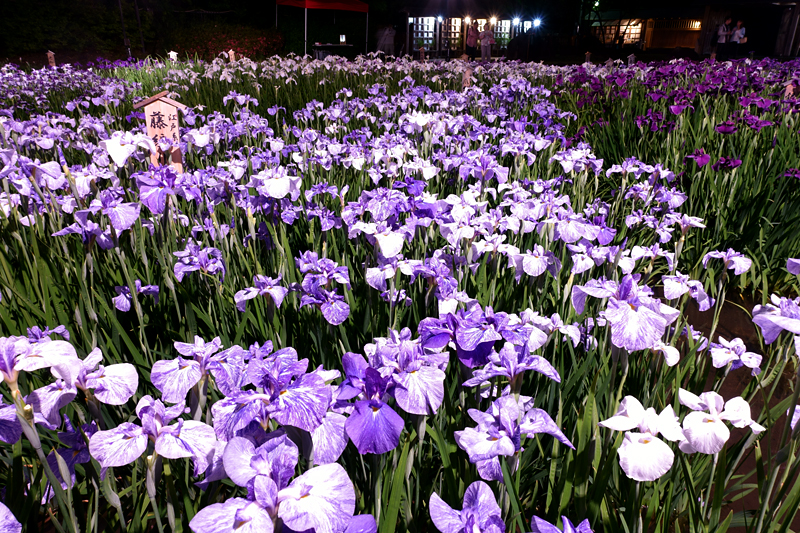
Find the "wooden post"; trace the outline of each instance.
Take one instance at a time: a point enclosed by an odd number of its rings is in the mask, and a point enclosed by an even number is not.
[[[173,51],[170,51],[168,54],[169,58],[172,62],[176,62],[178,57],[178,53]]]
[[[156,166],[167,164],[172,165],[179,174],[183,172],[181,151],[177,145],[179,141],[179,130],[178,109],[185,110],[186,106],[167,97],[168,91],[164,91],[134,105],[134,109],[144,108],[145,117],[148,135],[155,143],[164,138],[170,138],[176,146],[171,149],[169,154],[162,152],[159,147],[157,154],[151,154],[151,163]]]
[[[634,54],[630,54],[627,58],[628,62],[628,66],[630,67],[634,65],[636,61],[636,57]]]
[[[236,55],[234,50],[232,48],[228,53],[229,61],[232,62],[236,61]]]
[[[52,51],[48,51],[47,53],[48,65],[52,67],[55,67],[56,65],[54,53]]]
[[[425,53],[426,49],[424,47],[420,47],[419,51],[420,55],[419,60],[421,61],[425,61]]]
[[[591,52],[587,51],[585,54],[585,63],[590,63],[591,61]]]
[[[609,69],[613,68],[614,64],[614,61],[610,58],[606,60],[605,65],[605,66]]]
[[[471,86],[471,77],[473,73],[473,69],[471,68],[467,68],[464,72],[462,76],[462,91],[466,88]]]

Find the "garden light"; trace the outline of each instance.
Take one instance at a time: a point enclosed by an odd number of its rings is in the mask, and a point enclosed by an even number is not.
[[[534,19],[533,24],[534,27],[538,28],[540,26],[541,22],[541,20],[537,18],[538,19]]]

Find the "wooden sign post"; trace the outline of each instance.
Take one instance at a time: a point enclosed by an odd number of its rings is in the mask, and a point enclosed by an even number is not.
[[[471,86],[472,82],[472,78],[473,70],[472,68],[467,68],[464,72],[462,76],[462,90],[466,89],[466,88]]]
[[[228,53],[229,60],[230,62],[234,62],[236,59],[236,55],[234,50],[232,48]]]
[[[630,67],[634,65],[636,61],[636,57],[634,54],[630,54],[627,58],[628,62],[628,66]]]
[[[48,51],[47,54],[48,62],[49,66],[54,67],[56,66],[54,53],[52,51]]]
[[[178,57],[178,53],[173,51],[170,51],[168,54],[169,58],[172,62],[176,62]]]
[[[585,63],[590,63],[591,61],[591,52],[587,51],[585,54]]]
[[[790,80],[784,83],[785,89],[784,94],[784,98],[788,98],[794,95],[794,81]]]
[[[420,47],[419,51],[420,55],[419,60],[421,61],[425,61],[425,51],[426,51],[424,47]]]
[[[614,65],[614,61],[610,58],[606,60],[605,65],[608,69],[612,69]]]
[[[171,139],[174,145],[169,154],[162,152],[159,147],[158,153],[151,155],[151,161],[155,166],[167,164],[172,165],[179,173],[183,171],[181,150],[178,146],[179,140],[179,132],[178,109],[184,110],[186,106],[167,97],[168,91],[164,91],[134,105],[134,110],[144,107],[144,111],[148,135],[155,143],[164,138]]]

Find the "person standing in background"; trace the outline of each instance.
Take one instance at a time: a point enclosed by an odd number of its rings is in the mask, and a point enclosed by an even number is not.
[[[732,19],[727,17],[724,23],[719,26],[717,31],[718,37],[716,55],[717,59],[721,61],[727,59],[728,51],[728,43],[732,32],[730,27]]]
[[[493,30],[491,26],[487,24],[484,29],[479,35],[481,43],[481,57],[482,61],[491,61],[491,53],[492,47],[495,43]]]
[[[478,25],[478,21],[472,21],[472,25],[467,28],[466,41],[466,53],[471,61],[475,61],[477,54],[477,45],[479,36]]]
[[[732,29],[731,42],[730,46],[733,48],[732,52],[734,57],[737,58],[740,56],[740,45],[744,44],[747,40],[745,36],[745,28],[742,20],[738,20],[736,26]]]

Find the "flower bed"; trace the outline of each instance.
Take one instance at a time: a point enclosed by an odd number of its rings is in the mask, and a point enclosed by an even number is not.
[[[760,532],[793,521],[800,496],[795,408],[800,390],[780,397],[776,385],[784,371],[796,372],[800,329],[798,209],[796,99],[780,91],[796,74],[795,63],[756,62],[554,67],[503,63],[487,68],[455,61],[441,66],[368,57],[357,61],[284,59],[108,66],[97,75],[69,69],[3,73],[16,81],[1,97],[0,241],[0,362],[5,382],[2,423],[7,486],[27,486],[4,497],[5,524],[41,528],[50,514],[63,530],[162,529],[204,531],[431,531],[556,531],[660,530],[745,525]],[[145,117],[131,104],[162,89],[187,106],[178,142],[148,138]],[[762,340],[757,347],[716,335],[727,293],[750,289],[762,302],[751,310]],[[150,164],[150,154],[178,145],[186,171]],[[761,491],[760,507],[734,513],[729,506],[755,486]],[[750,376],[736,396],[718,394],[730,372]],[[688,321],[689,307],[711,317],[703,332]],[[755,396],[767,407],[750,412]],[[754,454],[756,469],[742,468]]]

